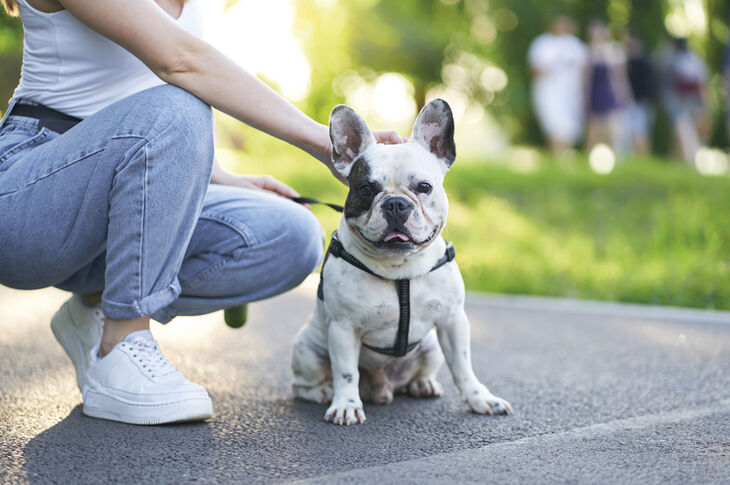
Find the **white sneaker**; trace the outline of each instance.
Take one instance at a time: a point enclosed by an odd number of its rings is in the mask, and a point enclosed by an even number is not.
[[[199,385],[190,382],[164,357],[149,330],[140,330],[129,335],[102,358],[97,357],[98,347],[93,349],[83,391],[83,413],[89,416],[134,424],[158,424],[174,422],[202,420],[212,416],[212,403],[205,389]]]
[[[51,320],[51,328],[55,337],[67,354],[75,367],[78,387],[82,391],[86,374],[89,364],[92,348],[98,345],[101,341],[104,323],[104,316],[100,305],[92,307],[87,306],[79,295],[74,295],[64,303]]]

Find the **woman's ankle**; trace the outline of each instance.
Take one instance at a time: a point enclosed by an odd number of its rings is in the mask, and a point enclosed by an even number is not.
[[[100,304],[102,300],[102,293],[100,292],[98,293],[81,295],[81,298],[85,305],[89,307],[93,307]]]
[[[124,320],[119,320],[107,318],[105,320],[104,330],[99,350],[98,356],[103,357],[107,354],[119,343],[130,334],[136,331],[143,330],[149,330],[150,316],[140,318]]]

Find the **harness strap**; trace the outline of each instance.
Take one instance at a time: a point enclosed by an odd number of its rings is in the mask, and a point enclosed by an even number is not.
[[[398,329],[394,346],[389,348],[384,348],[372,346],[365,343],[361,344],[369,349],[382,354],[398,357],[404,356],[418,345],[420,341],[409,343],[410,307],[410,280],[406,279],[394,280],[399,301],[399,310],[400,312]]]
[[[333,234],[328,251],[331,254],[335,257],[340,258],[359,269],[372,275],[381,277],[374,272],[355,257],[344,249],[344,247],[340,241]]]
[[[410,279],[404,279],[394,280],[399,303],[399,323],[394,346],[385,348],[372,346],[362,342],[363,346],[373,351],[386,355],[397,357],[402,357],[415,348],[420,342],[420,340],[409,344],[410,306]],[[346,251],[334,232],[323,265],[323,269],[330,255],[341,259],[363,271],[383,279],[387,279],[377,274],[352,255]],[[454,260],[455,256],[455,249],[451,243],[447,243],[446,251],[429,272],[433,271]],[[318,298],[324,302],[323,283],[323,270],[322,270],[318,287]]]

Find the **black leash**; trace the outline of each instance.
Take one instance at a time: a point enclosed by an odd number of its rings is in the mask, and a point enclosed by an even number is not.
[[[420,340],[409,344],[410,306],[410,279],[404,279],[394,280],[399,303],[399,322],[394,347],[377,347],[369,345],[363,342],[362,345],[371,350],[382,354],[397,357],[402,357],[415,348],[420,342]],[[373,271],[351,254],[344,249],[335,232],[332,237],[323,265],[318,288],[318,298],[324,302],[323,277],[323,270],[329,256],[337,257],[365,272],[380,278],[390,280]],[[429,271],[429,273],[454,260],[455,256],[455,250],[453,244],[447,243],[446,249],[443,255]]]
[[[323,202],[315,199],[304,197],[290,197],[291,200],[297,203],[304,204],[319,204],[327,206],[338,212],[342,213],[344,209],[342,206],[335,204]]]

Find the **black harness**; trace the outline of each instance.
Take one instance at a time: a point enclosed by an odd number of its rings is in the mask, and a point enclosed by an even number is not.
[[[405,355],[416,347],[420,342],[420,340],[409,344],[410,306],[410,279],[399,279],[394,280],[399,303],[399,323],[394,346],[386,348],[373,346],[363,343],[362,345],[371,350],[388,356],[401,357]],[[379,275],[374,272],[355,257],[344,249],[335,232],[332,237],[323,265],[318,288],[318,298],[324,302],[323,279],[324,266],[330,256],[339,258],[363,271],[382,279],[390,280]],[[447,241],[445,253],[428,272],[434,271],[455,259],[455,250],[453,245]]]

